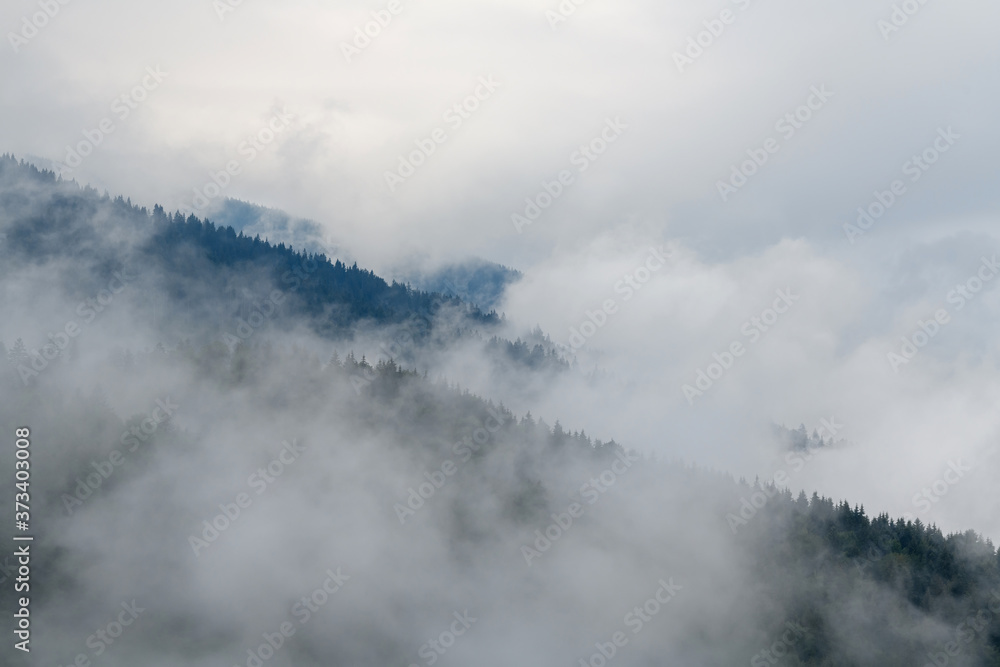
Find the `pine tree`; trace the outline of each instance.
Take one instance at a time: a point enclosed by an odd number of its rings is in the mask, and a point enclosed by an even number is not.
[[[16,367],[22,364],[26,364],[30,360],[30,356],[27,351],[25,344],[21,338],[17,338],[14,344],[8,354],[8,360],[10,364]]]

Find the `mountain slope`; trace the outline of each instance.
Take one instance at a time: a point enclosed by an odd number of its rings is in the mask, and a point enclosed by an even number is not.
[[[7,160],[0,161],[0,339],[9,362],[0,373],[0,431],[28,428],[31,442],[32,614],[37,649],[26,664],[73,664],[79,656],[106,665],[434,665],[652,665],[1000,665],[1000,558],[993,544],[972,532],[945,536],[935,527],[891,518],[842,502],[734,480],[724,473],[645,458],[626,447],[518,413],[450,384],[440,370],[488,354],[513,382],[566,369],[538,330],[518,342],[498,336],[502,320],[454,298],[389,283],[367,270],[245,236],[194,218],[140,209]],[[802,430],[784,433],[790,456],[825,449]],[[123,607],[142,610],[129,629],[113,625]],[[15,470],[15,447],[2,447],[0,470]],[[13,537],[14,504],[5,503],[3,535]],[[0,604],[13,609],[15,590],[3,582]],[[12,578],[11,562],[0,559],[0,576]],[[365,350],[379,349],[379,361],[369,364]]]

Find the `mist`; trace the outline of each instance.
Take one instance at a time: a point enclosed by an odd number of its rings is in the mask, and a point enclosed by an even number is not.
[[[997,261],[996,3],[845,2],[834,6],[730,0],[709,3],[444,2],[186,1],[159,8],[118,1],[13,0],[0,9],[6,44],[0,55],[0,313],[0,426],[5,437],[30,429],[33,651],[1,649],[12,665],[279,665],[620,664],[998,664],[998,496]],[[0,559],[3,608],[20,607],[12,562]],[[2,446],[0,468],[15,472],[19,446]],[[4,535],[17,533],[16,505],[7,503]]]

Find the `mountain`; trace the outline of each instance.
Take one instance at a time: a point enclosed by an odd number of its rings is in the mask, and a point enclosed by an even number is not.
[[[505,266],[477,258],[460,263],[449,264],[429,272],[411,270],[403,273],[403,279],[408,283],[425,290],[454,296],[485,309],[494,309],[500,305],[506,288],[521,279],[522,273]]]
[[[637,453],[641,444],[596,439],[558,420],[551,424],[455,385],[447,371],[488,359],[483,372],[528,384],[569,369],[539,329],[511,341],[502,318],[457,297],[413,288],[317,252],[266,242],[233,227],[107,197],[5,157],[0,162],[0,341],[8,363],[0,374],[0,425],[12,446],[0,447],[0,470],[15,472],[26,449],[30,466],[30,607],[32,655],[14,655],[3,664],[204,665],[585,665],[1000,665],[1000,556],[991,541],[971,531],[946,536],[937,527],[838,501]],[[776,427],[793,469],[832,443]],[[20,607],[15,558],[0,556],[0,604],[8,610]],[[8,501],[3,510],[4,537],[14,538],[16,507]]]
[[[293,217],[282,211],[231,198],[222,198],[201,217],[221,227],[231,227],[238,233],[248,236],[259,237],[273,244],[282,244],[313,253],[325,253],[350,262],[348,249],[342,247],[325,234],[321,225],[311,220]]]
[[[144,312],[144,321],[170,345],[182,340],[220,339],[230,344],[244,338],[237,330],[255,332],[260,328],[282,327],[289,322],[304,323],[312,333],[331,339],[350,337],[360,328],[379,330],[374,351],[414,364],[420,356],[464,340],[479,344],[489,358],[501,367],[511,363],[559,371],[568,367],[549,340],[537,336],[528,350],[524,341],[503,338],[500,318],[452,295],[417,290],[317,252],[297,251],[281,242],[274,244],[191,215],[169,214],[156,205],[151,212],[119,197],[113,199],[6,156],[0,162],[0,203],[3,207],[5,244],[0,250],[9,270],[17,261],[53,263],[64,277],[68,297],[79,300],[97,292],[121,267],[135,267],[143,299],[133,305]],[[231,203],[230,212],[248,211],[242,221],[279,215],[257,207]]]
[[[246,236],[259,237],[273,244],[282,244],[312,253],[329,254],[350,263],[353,259],[350,250],[334,241],[317,222],[293,217],[281,211],[226,197],[204,214],[203,218],[221,227],[230,227]],[[480,258],[472,258],[464,261],[446,264],[432,269],[419,268],[412,265],[395,270],[397,281],[411,285],[419,290],[457,297],[486,311],[494,310],[499,305],[506,287],[522,278],[520,272]]]

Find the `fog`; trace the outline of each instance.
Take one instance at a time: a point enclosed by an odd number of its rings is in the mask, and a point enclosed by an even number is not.
[[[181,2],[164,8],[111,0],[59,3],[17,0],[0,8],[7,45],[0,53],[1,151],[140,206],[223,220],[227,197],[286,212],[290,225],[263,223],[246,231],[402,280],[480,257],[523,272],[495,306],[502,323],[473,328],[459,303],[438,311],[425,327],[363,320],[333,336],[281,304],[251,336],[238,335],[239,303],[300,295],[249,266],[218,266],[194,251],[166,265],[143,254],[150,232],[118,218],[113,204],[83,211],[70,234],[46,217],[60,201],[46,184],[8,174],[0,204],[0,342],[39,350],[66,331],[67,350],[27,376],[12,367],[3,394],[3,431],[30,421],[39,489],[33,508],[48,546],[37,664],[69,665],[80,653],[101,664],[236,665],[286,621],[296,630],[266,664],[427,664],[425,643],[465,619],[470,626],[436,662],[579,664],[622,629],[629,641],[608,661],[722,664],[749,661],[799,621],[863,661],[883,621],[906,630],[896,656],[954,630],[895,591],[847,577],[820,619],[803,619],[791,600],[811,590],[802,571],[790,576],[789,596],[762,596],[757,559],[767,561],[768,537],[741,538],[727,521],[747,492],[727,475],[846,500],[867,510],[1000,539],[1000,510],[992,482],[998,474],[997,231],[997,5],[981,0],[952,3],[648,3],[514,1],[477,3]],[[480,397],[518,429],[526,412],[545,426],[490,433],[489,444],[404,523],[398,509],[489,417],[464,392]],[[643,458],[591,506],[580,487],[613,464],[612,449],[552,454],[547,429],[557,423]],[[130,418],[148,419],[170,399],[177,407],[80,506],[65,500],[125,442]],[[499,362],[487,342],[495,335],[556,349],[568,368],[528,369]],[[398,395],[373,393],[370,371],[331,364],[334,353],[415,370]],[[101,656],[86,641],[133,600],[147,611]],[[522,550],[575,501],[586,511],[531,564]],[[659,591],[661,580],[682,588],[635,636],[624,615]],[[827,444],[797,464],[774,425],[817,431]],[[252,501],[206,549],[190,542],[242,492]],[[326,582],[331,570],[343,584],[304,624],[292,609]],[[299,445],[305,449],[258,494],[250,476]],[[879,622],[853,617],[860,600]],[[232,334],[247,341],[246,359],[234,350]]]

